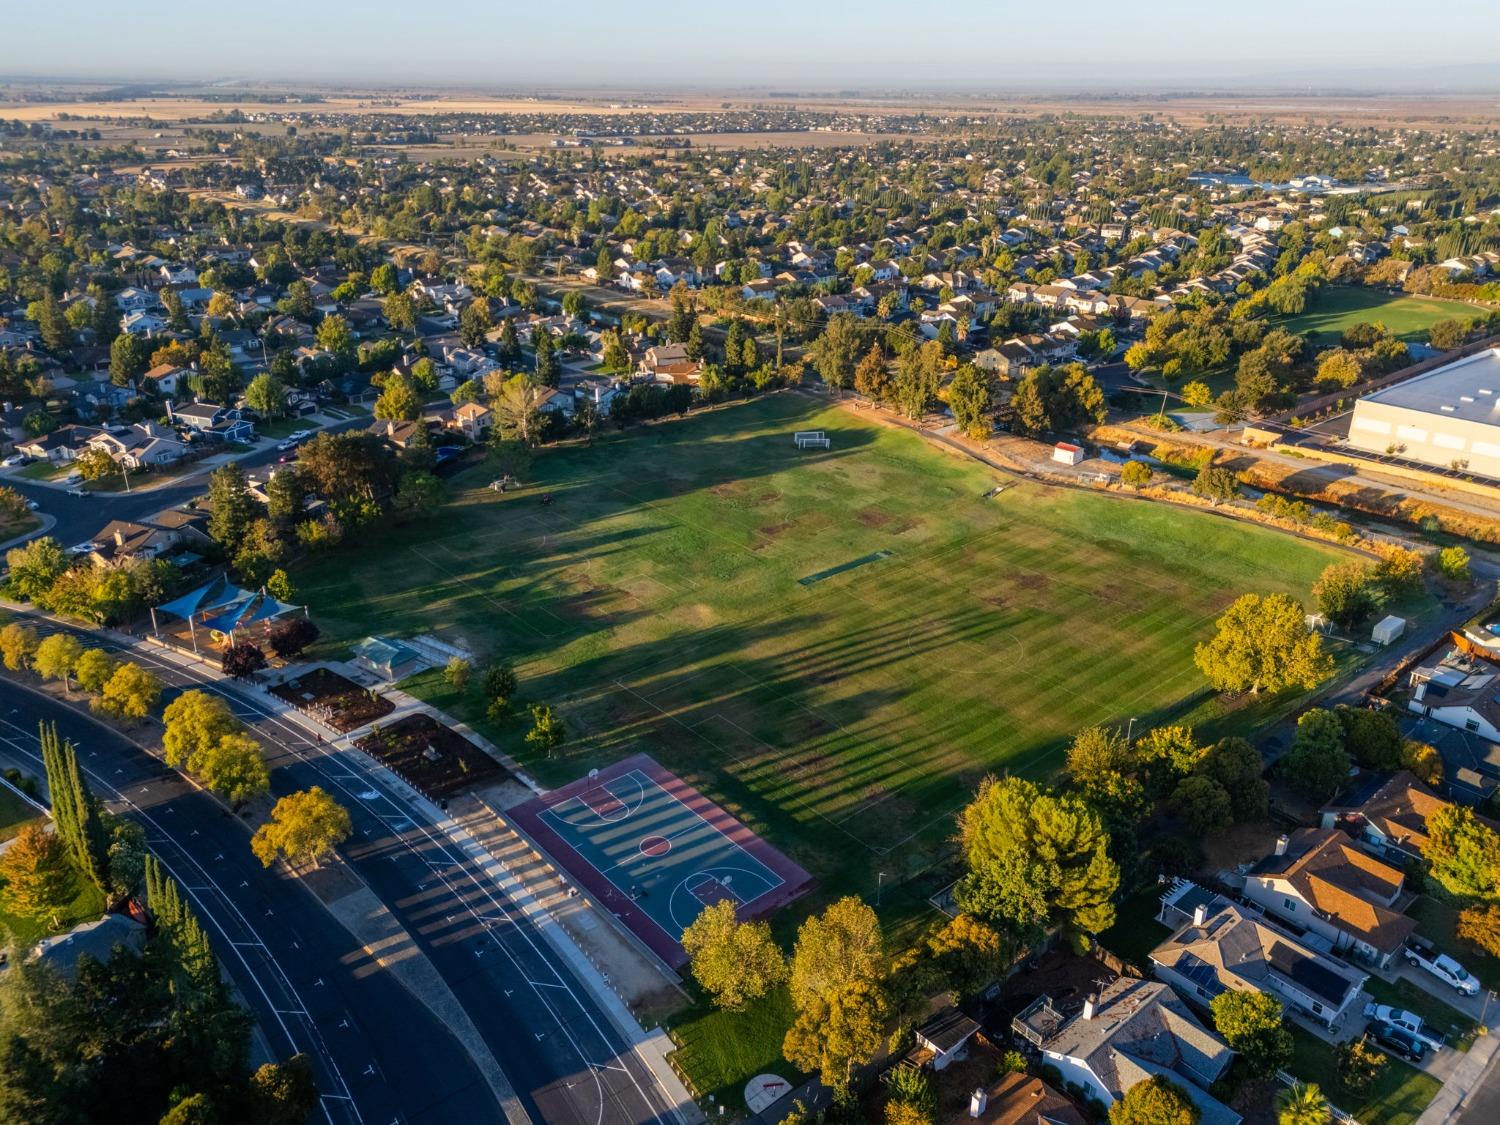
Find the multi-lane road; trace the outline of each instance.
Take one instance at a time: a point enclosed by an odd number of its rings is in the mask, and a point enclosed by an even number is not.
[[[356,834],[342,851],[349,864],[401,924],[448,986],[503,1070],[521,1111],[535,1122],[589,1124],[679,1121],[679,1116],[630,1034],[612,1022],[604,1006],[487,869],[493,862],[458,845],[435,821],[430,805],[408,794],[360,753],[326,742],[277,709],[257,691],[172,662],[152,649],[132,648],[130,658],[152,669],[168,685],[166,700],[191,687],[221,695],[267,749],[277,795],[319,784],[350,810]],[[238,976],[290,979],[300,997],[293,1004],[266,985],[273,1028],[282,1011],[311,1011],[308,989],[327,988],[341,961],[330,944],[288,946],[285,934],[311,932],[304,912],[320,910],[300,888],[289,889],[304,900],[303,924],[283,927],[279,903],[241,900],[265,879],[252,880],[246,830],[201,794],[186,794],[146,752],[67,710],[86,762],[107,784],[136,786],[125,794],[154,819],[153,840],[166,836],[167,857],[187,885],[201,885],[195,873],[212,872],[220,885],[201,904],[212,914],[220,894],[241,891],[218,934],[225,965]],[[446,1120],[483,1122],[500,1118],[495,1098],[481,1099],[474,1066],[427,1065],[434,1052],[447,1059],[460,1051],[452,1037],[422,1033],[432,1021],[392,1006],[401,1031],[391,1042],[423,1041],[406,1054],[400,1049],[374,1053],[390,1022],[371,998],[368,1015],[349,1021],[370,1030],[360,1036],[364,1058],[338,1053],[335,1035],[315,1014],[308,1017],[326,1044],[319,1088],[350,1099],[355,1121],[422,1120],[423,1107],[461,1098],[439,1110]],[[1,701],[13,711],[3,729],[16,745],[35,747],[34,722],[52,703],[6,683]],[[167,832],[181,812],[152,811],[167,792],[197,809],[187,835]],[[90,644],[101,644],[102,635],[76,629]],[[240,924],[256,926],[254,943],[237,929]],[[364,1105],[364,1081],[379,1082]],[[262,987],[253,980],[240,986],[249,995]],[[43,632],[65,627],[46,622]]]

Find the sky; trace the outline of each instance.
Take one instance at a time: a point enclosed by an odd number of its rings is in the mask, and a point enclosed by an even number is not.
[[[1300,88],[1500,90],[1500,25],[1495,0],[1169,0],[981,0],[968,4],[926,4],[905,0],[612,0],[488,0],[254,0],[245,4],[174,0],[5,0],[0,3],[0,77],[230,81],[238,80],[471,87],[500,91],[588,86],[618,89],[759,88],[800,91],[965,89],[977,92],[1064,89]]]

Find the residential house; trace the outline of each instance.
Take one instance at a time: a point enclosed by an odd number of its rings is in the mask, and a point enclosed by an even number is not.
[[[17,452],[37,460],[44,460],[57,464],[65,464],[74,461],[87,447],[89,439],[101,432],[97,428],[72,425],[67,425],[49,433],[17,442],[15,446]]]
[[[166,318],[149,311],[136,311],[125,314],[121,319],[121,326],[123,331],[130,334],[150,337],[161,333],[167,329],[169,323]]]
[[[1408,677],[1413,692],[1407,706],[1413,712],[1493,742],[1500,742],[1500,674],[1494,666],[1454,647],[1434,665],[1424,665],[1412,670]]]
[[[1274,852],[1249,868],[1243,894],[1251,902],[1287,923],[1306,940],[1360,962],[1388,968],[1415,927],[1415,922],[1395,908],[1403,888],[1404,872],[1357,846],[1343,831],[1321,828],[1304,828],[1279,839]]]
[[[1174,932],[1149,954],[1157,977],[1192,1002],[1206,1009],[1215,997],[1227,991],[1258,991],[1277,996],[1289,1010],[1332,1029],[1342,1024],[1351,1011],[1358,1013],[1358,1001],[1368,976],[1299,939],[1261,915],[1187,881],[1178,880],[1162,897],[1158,920]]]
[[[103,449],[118,463],[132,470],[158,468],[177,462],[188,454],[189,447],[177,438],[176,433],[157,424],[147,422],[128,427],[109,429],[95,435],[88,440],[89,447]]]
[[[369,424],[368,432],[383,439],[398,449],[404,449],[426,438],[429,428],[425,421],[382,419]]]
[[[113,520],[104,526],[92,539],[94,549],[88,557],[98,566],[127,566],[137,562],[158,558],[176,547],[180,541],[180,536],[172,530],[124,520]]]
[[[494,425],[494,415],[490,408],[476,402],[466,402],[455,407],[447,427],[460,433],[473,442],[481,441]]]
[[[1040,1079],[1019,1072],[1006,1072],[988,1086],[976,1089],[973,1093],[967,1110],[955,1113],[948,1120],[948,1125],[965,1125],[969,1122],[977,1122],[981,1125],[1087,1125],[1088,1120],[1074,1103]]]
[[[1077,1084],[1107,1106],[1115,1104],[1132,1087],[1159,1075],[1181,1086],[1200,1111],[1200,1125],[1238,1125],[1241,1117],[1207,1092],[1227,1071],[1235,1053],[1196,1018],[1184,1001],[1165,985],[1122,975],[1085,999],[1080,1010],[1066,1010],[1044,994],[1013,1019],[1012,1030],[1039,1050],[1044,1064],[1057,1068],[1065,1083]]]
[[[250,422],[241,418],[238,411],[218,404],[195,402],[182,406],[168,405],[168,416],[176,423],[213,440],[227,442],[247,442],[253,439],[254,429]]]
[[[191,371],[187,368],[165,362],[152,368],[142,375],[142,389],[161,396],[174,396],[184,387]]]
[[[964,1057],[968,1043],[980,1029],[980,1025],[951,1004],[945,1004],[915,1030],[916,1052],[911,1056],[918,1065],[929,1066],[935,1071],[941,1071],[953,1062]]]
[[[1409,771],[1401,770],[1392,775],[1369,774],[1320,810],[1321,826],[1325,828],[1341,828],[1379,857],[1400,865],[1422,860],[1428,839],[1428,820],[1439,811],[1452,806],[1450,802],[1436,794]],[[1484,821],[1492,829],[1500,832],[1500,824]]]
[[[74,976],[79,959],[86,954],[100,963],[108,961],[120,948],[138,955],[144,948],[146,941],[146,927],[128,916],[119,914],[106,914],[94,921],[80,924],[65,933],[41,939],[33,949],[30,957],[47,963],[61,976],[68,980]]]

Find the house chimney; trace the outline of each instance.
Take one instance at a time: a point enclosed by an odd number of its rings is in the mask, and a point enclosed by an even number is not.
[[[1099,998],[1097,993],[1090,993],[1085,1000],[1082,1011],[1082,1018],[1085,1020],[1092,1020],[1096,1017]]]
[[[1281,856],[1286,855],[1289,845],[1289,836],[1281,833],[1276,842],[1274,855]]]
[[[969,1114],[971,1118],[979,1118],[985,1113],[987,1106],[987,1092],[982,1088],[976,1088],[971,1095]]]
[[[1207,915],[1207,903],[1198,903],[1194,908],[1192,918],[1192,922],[1195,927],[1201,927],[1206,923]]]

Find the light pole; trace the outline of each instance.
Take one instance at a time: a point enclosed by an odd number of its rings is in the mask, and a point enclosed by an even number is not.
[[[1481,1017],[1479,1023],[1483,1027],[1489,1000],[1495,997],[1495,991],[1487,988],[1482,1006]]]
[[[878,873],[877,892],[877,906],[881,905],[883,890],[883,880],[886,876],[885,872],[881,871]]]
[[[1134,716],[1129,718],[1127,730],[1127,747],[1130,747],[1133,743],[1133,726],[1136,719]]]

